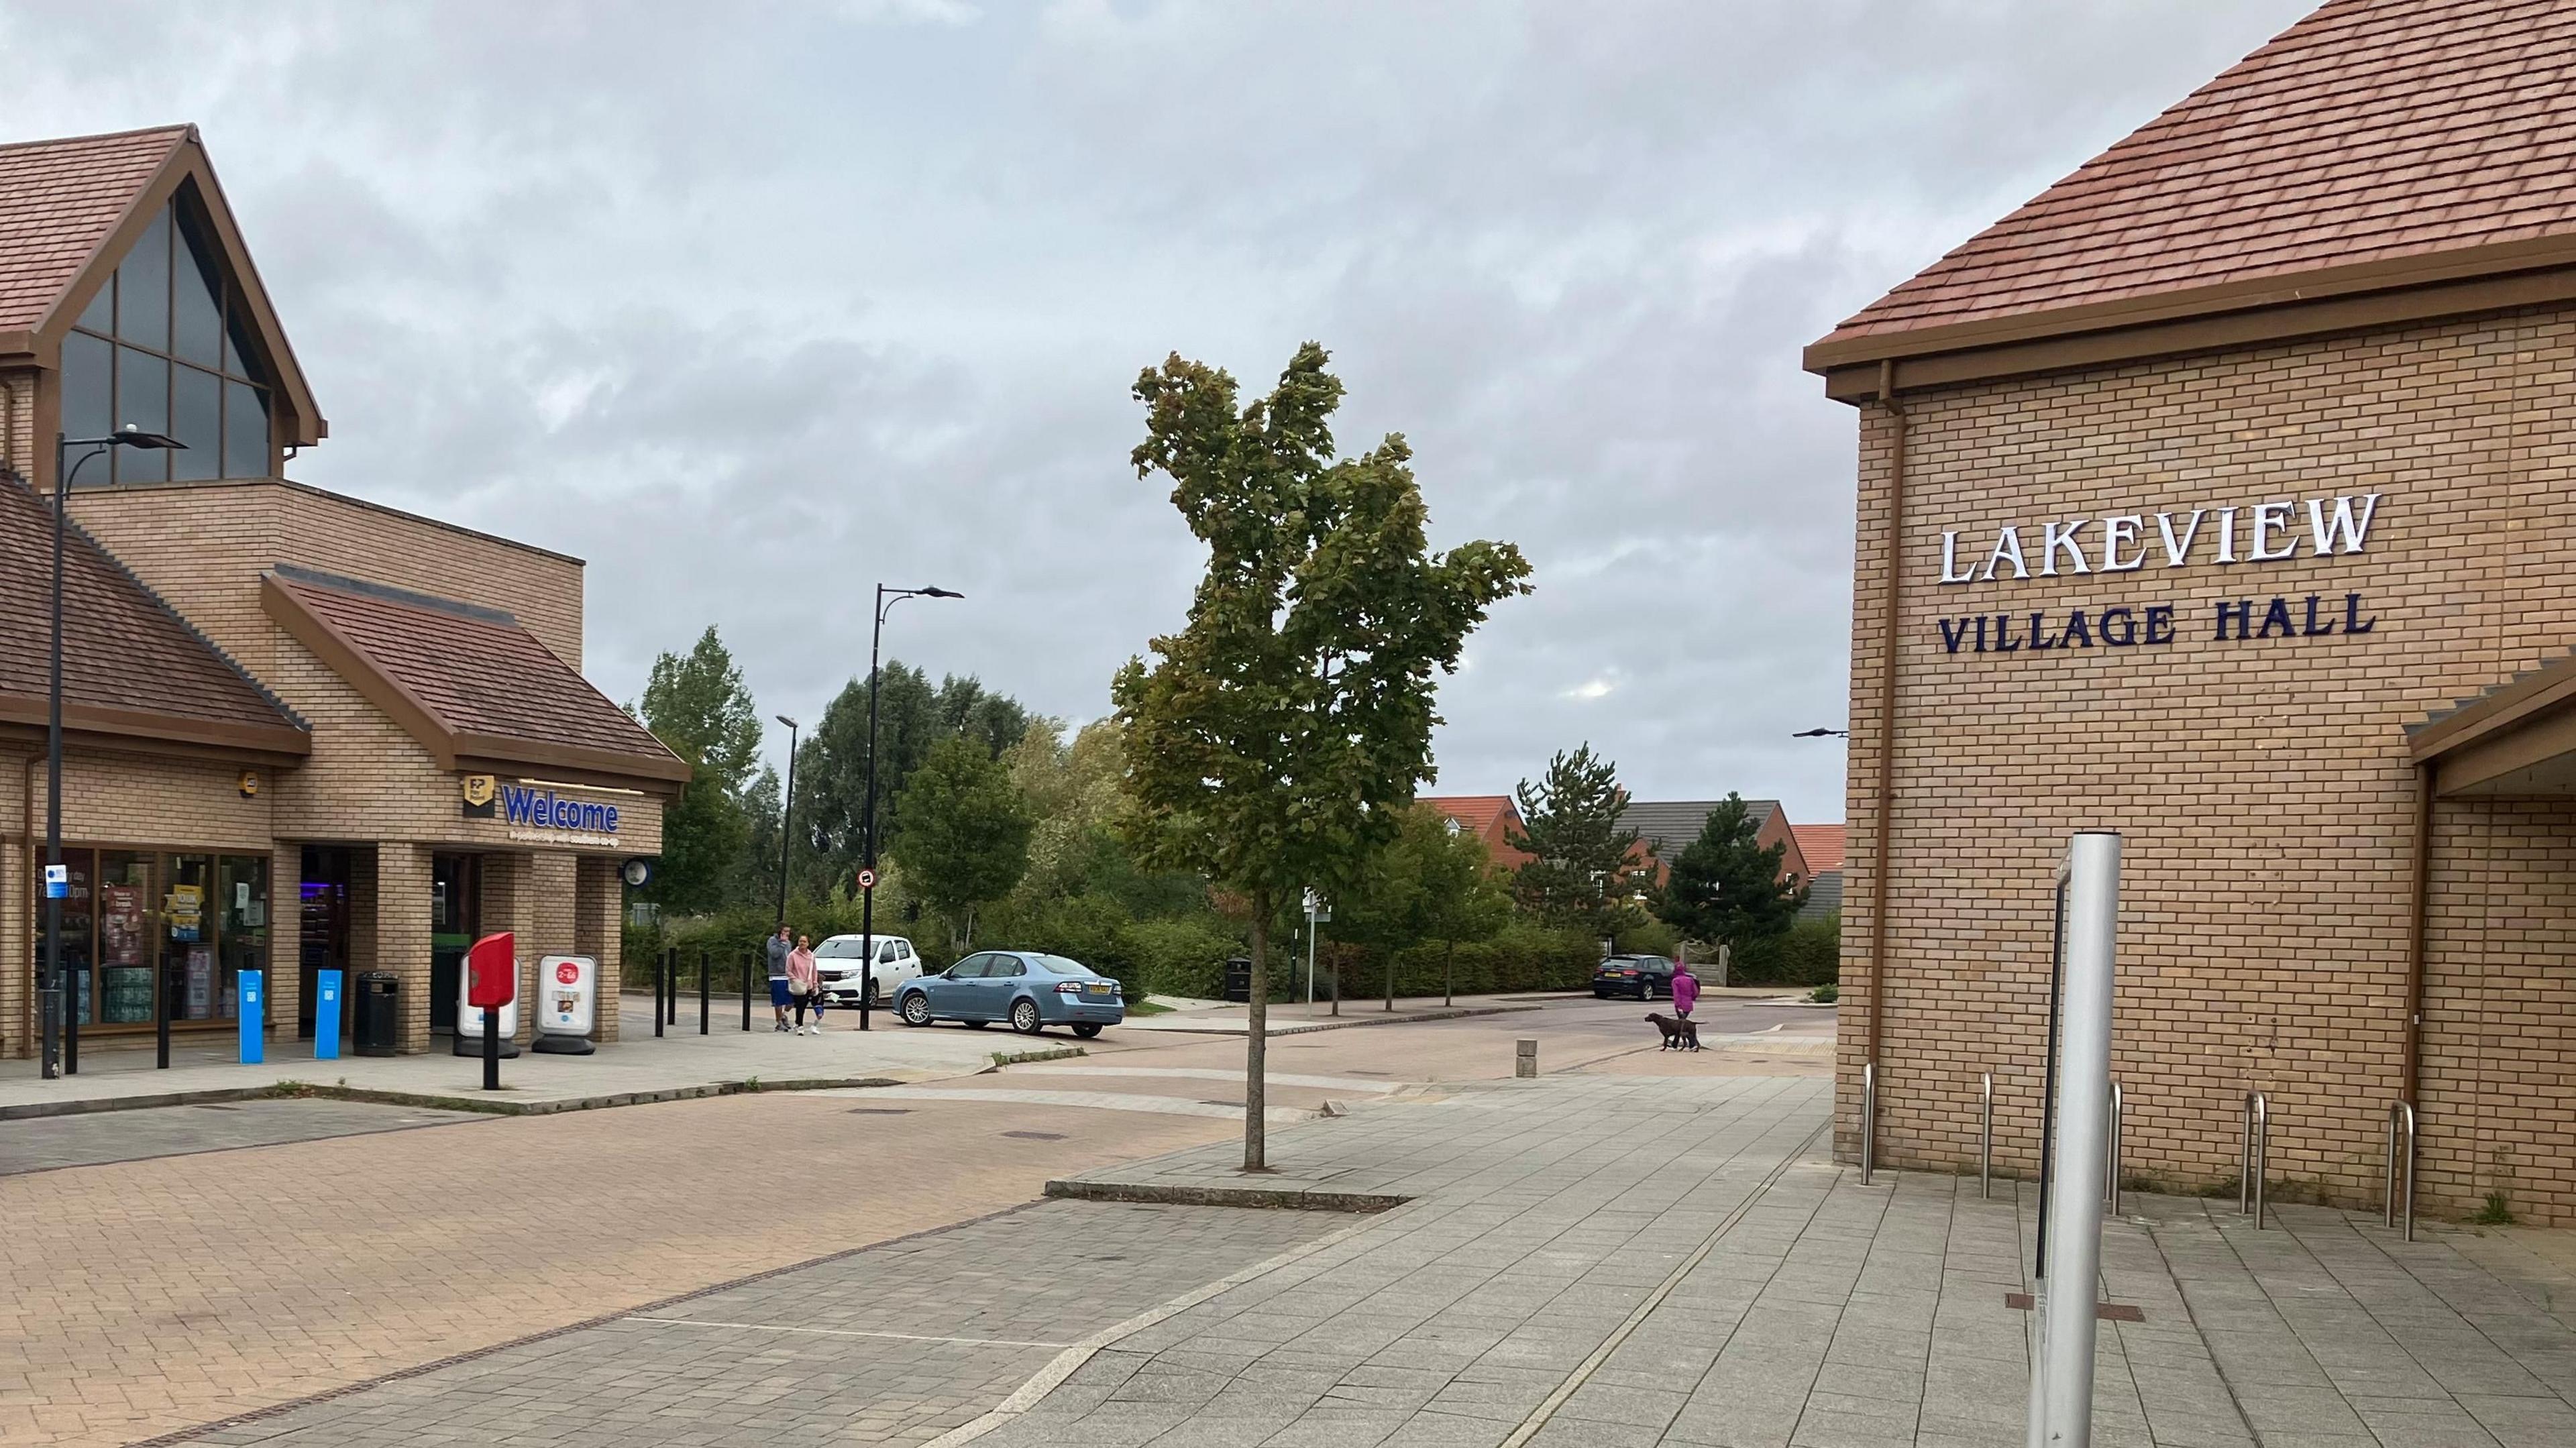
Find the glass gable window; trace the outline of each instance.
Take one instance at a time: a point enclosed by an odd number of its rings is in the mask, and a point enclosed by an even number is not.
[[[240,294],[216,260],[217,250],[190,195],[182,194],[153,221],[82,313],[63,343],[60,427],[68,437],[95,437],[128,425],[168,434],[186,446],[178,452],[117,447],[81,470],[77,481],[85,485],[266,477],[272,474],[270,378],[254,357],[252,326]]]

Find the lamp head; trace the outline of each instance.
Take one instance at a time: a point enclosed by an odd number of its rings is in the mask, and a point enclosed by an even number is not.
[[[923,596],[939,598],[963,599],[964,595],[958,592],[936,587],[927,587],[917,591]]]
[[[778,722],[794,730],[800,727],[797,720],[783,714],[774,716]]]
[[[115,431],[111,436],[113,445],[150,450],[186,450],[186,445],[167,435],[143,430],[138,425],[130,423]]]

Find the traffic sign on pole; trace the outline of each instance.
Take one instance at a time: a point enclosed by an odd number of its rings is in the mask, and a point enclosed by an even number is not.
[[[858,888],[864,890],[871,890],[877,885],[877,876],[873,868],[861,868],[856,877]]]

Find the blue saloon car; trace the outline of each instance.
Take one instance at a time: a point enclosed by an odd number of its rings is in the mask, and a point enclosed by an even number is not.
[[[936,1020],[954,1020],[976,1025],[1005,1021],[1020,1033],[1035,1035],[1049,1025],[1068,1025],[1077,1037],[1090,1038],[1123,1020],[1124,1007],[1118,982],[1066,957],[1026,951],[985,951],[965,957],[944,972],[903,983],[896,996],[896,1009],[908,1026],[925,1026]]]

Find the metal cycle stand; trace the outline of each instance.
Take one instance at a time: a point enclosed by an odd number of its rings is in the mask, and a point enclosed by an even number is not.
[[[1877,1091],[1875,1063],[1865,1063],[1862,1075],[1861,1114],[1859,1156],[1859,1183],[1864,1186],[1871,1185],[1874,1168],[1874,1147]]]
[[[1979,1169],[1981,1200],[1990,1197],[1994,1099],[1994,1077],[1990,1071],[1982,1074],[1981,1087],[1981,1143]]]
[[[2240,1186],[2239,1215],[2252,1214],[2256,1230],[2264,1230],[2266,1215],[2265,1193],[2268,1147],[2268,1100],[2261,1091],[2250,1091],[2244,1098],[2243,1131],[2240,1159]]]
[[[2105,1205],[2113,1216],[2118,1215],[2121,1197],[2121,1172],[2123,1137],[2124,1095],[2121,1085],[2114,1080],[2109,1087],[2109,1108],[2104,1195]]]
[[[2397,1190],[2400,1176],[2399,1138],[2402,1130],[2404,1143],[2403,1168],[2403,1241],[2414,1241],[2417,1145],[2416,1112],[2411,1102],[2392,1102],[2388,1112],[2387,1135],[2388,1153],[2383,1194],[2385,1225],[2394,1229],[2400,1225]]]

